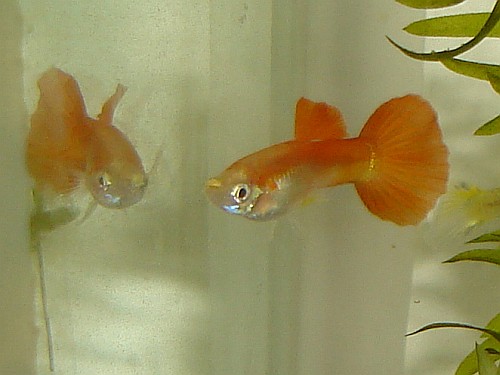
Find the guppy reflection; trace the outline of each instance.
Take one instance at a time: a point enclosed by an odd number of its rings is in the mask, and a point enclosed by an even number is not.
[[[393,99],[380,106],[368,120],[358,138],[345,139],[346,131],[343,119],[339,110],[324,103],[316,103],[304,98],[299,100],[296,107],[295,139],[266,148],[236,161],[218,176],[207,181],[206,190],[209,199],[213,204],[227,212],[255,220],[265,220],[272,219],[286,212],[292,205],[304,200],[313,190],[353,182],[359,195],[369,211],[382,219],[391,221],[399,225],[413,225],[419,223],[433,207],[439,196],[445,193],[448,175],[447,149],[443,142],[436,115],[430,104],[417,95],[409,95]]]
[[[112,125],[114,110],[127,90],[124,86],[118,85],[115,92],[104,104],[100,115],[95,119],[88,116],[78,84],[72,76],[56,68],[52,68],[45,72],[38,82],[40,97],[37,107],[31,118],[31,126],[27,141],[26,160],[28,170],[35,182],[34,197],[34,209],[31,219],[31,235],[32,249],[37,256],[41,298],[47,343],[49,366],[52,372],[55,368],[54,348],[47,299],[47,289],[45,283],[45,269],[41,241],[41,234],[73,220],[78,216],[79,212],[71,206],[65,206],[45,211],[45,198],[54,199],[67,196],[81,186],[86,187],[93,197],[93,201],[83,219],[99,204],[105,207],[119,209],[129,207],[142,199],[147,185],[147,177],[140,158],[131,143],[123,133]]]
[[[56,68],[51,68],[42,75],[38,82],[40,97],[37,107],[31,118],[31,127],[28,137],[26,155],[28,171],[35,181],[37,191],[58,195],[68,194],[84,183],[97,203],[108,208],[123,208],[131,206],[142,199],[147,185],[147,177],[140,158],[131,143],[123,133],[112,125],[113,115],[116,107],[126,91],[125,87],[119,84],[115,92],[104,104],[100,115],[95,119],[88,116],[78,84],[72,76]]]

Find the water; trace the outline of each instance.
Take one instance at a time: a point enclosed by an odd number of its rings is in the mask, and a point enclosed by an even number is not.
[[[123,212],[99,208],[83,223],[72,223],[42,237],[55,374],[396,374],[415,374],[432,359],[439,374],[450,373],[471,341],[463,340],[462,352],[450,359],[444,346],[410,344],[404,371],[406,329],[433,320],[457,317],[481,325],[499,309],[453,313],[459,292],[443,307],[439,290],[469,280],[470,275],[454,274],[456,284],[450,284],[440,270],[433,270],[434,280],[418,266],[424,264],[437,265],[443,258],[431,255],[414,228],[400,228],[367,214],[351,185],[328,191],[326,199],[301,208],[275,223],[261,224],[235,218],[209,207],[203,193],[203,181],[243,155],[292,136],[294,101],[302,95],[336,104],[344,113],[350,134],[356,136],[367,117],[383,100],[410,92],[424,93],[438,109],[452,156],[453,175],[461,178],[492,175],[492,166],[477,170],[460,146],[481,121],[462,122],[456,132],[454,107],[464,108],[475,92],[456,96],[459,106],[442,95],[441,87],[451,84],[452,74],[422,69],[422,65],[400,55],[384,38],[387,33],[420,50],[423,45],[399,32],[403,26],[423,16],[391,2],[273,1],[104,1],[3,1],[0,27],[9,42],[2,45],[4,91],[0,97],[2,112],[2,183],[2,243],[2,317],[6,323],[0,330],[0,366],[8,374],[48,374],[50,367],[36,271],[29,249],[30,184],[23,167],[23,144],[38,95],[35,82],[45,69],[56,65],[78,78],[90,114],[95,116],[118,82],[129,88],[116,114],[115,124],[131,139],[149,170],[165,138],[164,151],[143,201]],[[498,150],[498,142],[474,139],[479,159]],[[487,98],[486,120],[495,114],[493,94]],[[421,293],[421,280],[431,280],[435,289]],[[412,293],[412,269],[417,269]],[[463,86],[470,87],[472,81],[463,79]],[[432,314],[441,305],[440,314]]]

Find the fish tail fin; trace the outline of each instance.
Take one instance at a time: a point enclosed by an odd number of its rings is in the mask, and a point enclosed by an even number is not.
[[[38,82],[40,97],[37,107],[31,118],[31,126],[27,141],[26,156],[26,161],[29,172],[38,184],[51,186],[57,192],[64,193],[74,189],[78,183],[77,174],[83,170],[85,163],[85,155],[81,144],[83,140],[85,129],[84,123],[87,118],[84,102],[76,80],[70,75],[56,68],[51,68],[42,75]]]
[[[66,127],[71,126],[81,126],[87,115],[84,101],[77,82],[72,76],[56,68],[51,68],[45,72],[38,81],[40,96],[37,112],[43,112],[43,115],[51,117],[49,123],[56,132],[58,126]]]
[[[483,190],[475,186],[468,186],[464,184],[453,189],[440,199],[438,204],[430,217],[430,224],[435,227],[436,231],[450,233],[455,235],[466,234],[464,235],[475,234],[476,229],[484,227],[487,223],[491,222],[496,226],[500,220],[500,188],[489,190]]]
[[[415,225],[422,221],[433,207],[438,199],[446,190],[448,175],[448,151],[443,142],[436,115],[430,104],[417,95],[409,95],[393,99],[380,106],[368,120],[361,132],[359,137],[366,140],[373,148],[369,171],[364,179],[355,183],[357,191],[364,203],[371,212],[382,219],[391,221],[399,225]]]

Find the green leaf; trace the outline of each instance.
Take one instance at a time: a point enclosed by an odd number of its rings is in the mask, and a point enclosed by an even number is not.
[[[477,342],[475,349],[477,358],[478,366],[478,371],[479,375],[497,375],[497,368],[491,354],[489,354],[486,350],[478,348]]]
[[[500,20],[500,0],[497,0],[494,7],[487,20],[477,34],[471,39],[457,48],[440,51],[437,52],[433,51],[429,53],[420,53],[409,50],[399,45],[387,36],[388,41],[406,55],[415,59],[423,61],[439,61],[446,58],[451,58],[466,52],[473,48],[489,35]]]
[[[493,70],[492,71],[488,71],[487,77],[488,75],[488,80],[493,89],[499,94],[500,94],[500,74],[496,74],[499,73]]]
[[[420,9],[427,9],[440,8],[452,6],[461,3],[466,0],[395,0],[399,3],[405,5],[409,7]]]
[[[498,332],[500,332],[500,313],[493,318],[489,321],[485,328],[491,330]],[[487,333],[484,333],[480,336],[483,337],[489,337]],[[499,352],[500,350],[500,349],[498,350]]]
[[[500,65],[480,63],[464,60],[456,58],[446,58],[439,60],[445,67],[454,72],[462,75],[478,79],[485,80],[489,81],[490,76],[500,76]]]
[[[474,62],[455,58],[445,58],[440,61],[445,67],[454,72],[469,77],[488,81],[494,90],[500,95],[500,65]]]
[[[407,336],[411,336],[423,332],[439,328],[461,328],[470,329],[482,332],[484,337],[486,334],[488,337],[484,342],[477,346],[479,350],[487,351],[491,357],[491,360],[495,361],[500,359],[500,334],[498,329],[500,324],[500,314],[496,315],[485,328],[478,327],[466,324],[446,322],[434,323],[425,326],[417,330],[406,335]],[[475,350],[473,350],[461,363],[454,375],[471,375],[478,372],[478,358]]]
[[[404,28],[405,31],[413,35],[429,37],[473,37],[478,34],[482,27],[488,19],[489,13],[470,13],[468,14],[452,15],[426,19],[414,22]],[[500,38],[500,24],[497,23],[489,33],[488,37]]]
[[[477,373],[478,369],[478,362],[476,352],[477,351],[473,350],[465,357],[458,367],[455,375],[469,375]],[[492,353],[492,359],[496,360],[500,359],[500,342],[491,337],[488,334],[484,333],[480,336],[487,339],[480,344],[479,344],[478,348]],[[485,328],[493,331],[500,332],[500,314],[497,314],[494,318],[490,320]]]
[[[454,375],[470,375],[478,373],[478,361],[477,357],[476,350],[472,350],[462,361],[459,365]],[[477,346],[477,348],[484,351],[490,349],[492,349],[496,351],[500,351],[500,345],[497,341],[492,338],[489,338]],[[493,358],[500,359],[500,355],[491,354]]]
[[[467,242],[468,243],[475,243],[494,242],[500,242],[500,230],[498,230],[493,232],[482,235],[474,239]]]
[[[465,251],[443,262],[444,263],[452,263],[460,261],[480,261],[500,265],[500,249],[475,249],[473,250]]]
[[[469,375],[477,373],[478,369],[478,362],[476,352],[474,349],[462,361],[456,371],[455,375]],[[499,342],[488,335],[483,333],[480,337],[487,337],[487,339],[477,346],[481,350],[485,350],[489,352],[496,353],[492,355],[492,359],[496,360],[500,359],[500,342]],[[500,314],[498,314],[487,324],[486,328],[495,331],[500,331]]]
[[[494,135],[500,133],[500,115],[499,115],[482,126],[474,132],[474,135]]]

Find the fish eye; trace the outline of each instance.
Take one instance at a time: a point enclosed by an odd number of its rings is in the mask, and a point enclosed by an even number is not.
[[[250,187],[246,184],[238,184],[236,185],[235,185],[231,193],[234,199],[237,203],[241,203],[243,202],[249,197],[250,193]]]

